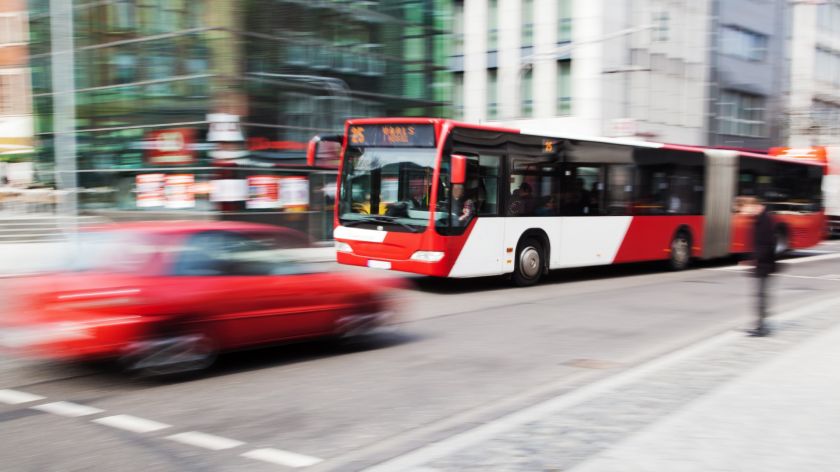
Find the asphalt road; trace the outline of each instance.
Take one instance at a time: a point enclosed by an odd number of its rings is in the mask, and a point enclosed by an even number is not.
[[[0,358],[0,471],[292,470],[292,465],[311,470],[358,470],[596,380],[729,329],[747,326],[751,322],[753,280],[731,260],[706,263],[685,272],[668,272],[657,263],[554,272],[541,286],[514,289],[501,279],[443,280],[408,277],[413,288],[402,293],[403,321],[395,330],[354,345],[317,342],[228,355],[207,375],[173,382],[138,380],[95,367]],[[840,258],[832,258],[840,249],[840,241],[831,241],[794,259],[773,282],[772,308],[781,311],[834,295],[840,286]],[[360,277],[370,277],[369,271],[349,269]],[[14,397],[16,391],[35,396]]]

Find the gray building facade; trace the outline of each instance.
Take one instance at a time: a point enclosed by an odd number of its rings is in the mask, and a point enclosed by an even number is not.
[[[708,144],[712,146],[732,147],[765,150],[770,147],[782,145],[786,115],[787,65],[786,42],[789,26],[787,0],[713,0],[710,33],[710,60]]]

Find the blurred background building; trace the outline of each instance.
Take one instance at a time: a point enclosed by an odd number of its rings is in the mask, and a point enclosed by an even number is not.
[[[840,3],[835,0],[805,1],[791,1],[792,34],[790,40],[790,89],[788,107],[786,111],[787,122],[786,132],[791,147],[818,145],[840,145]]]
[[[306,143],[314,135],[341,132],[345,118],[377,115],[447,115],[451,91],[444,32],[448,27],[449,0],[314,1],[274,0],[113,0],[97,2],[73,2],[72,17],[74,74],[68,78],[75,101],[76,166],[79,210],[116,218],[215,217],[222,208],[228,217],[288,224],[311,232],[316,239],[331,238],[331,188],[336,176],[329,168],[303,168]],[[50,0],[29,1],[30,56],[37,126],[39,179],[50,183],[55,169],[53,60],[51,35],[64,19],[52,13]],[[216,188],[214,180],[226,180],[226,185]]]
[[[456,25],[452,62],[455,73],[455,111],[469,121],[494,121],[534,130],[598,136],[633,137],[676,143],[762,149],[781,144],[787,81],[788,2],[784,0],[626,0],[619,2],[600,0],[466,0],[455,4]]]
[[[840,0],[312,0],[108,0],[85,3],[66,0],[0,0],[0,161],[34,162],[34,185],[79,188],[66,210],[116,219],[179,218],[236,218],[293,226],[309,232],[316,239],[331,239],[335,162],[319,161],[313,167],[304,161],[306,142],[315,134],[338,134],[346,118],[370,116],[436,116],[505,124],[536,132],[614,137],[761,150],[782,145],[840,144]],[[64,17],[50,8],[65,5],[73,14]],[[32,173],[19,166],[14,174],[32,180]],[[73,139],[56,146],[56,139]]]
[[[27,6],[25,0],[5,0],[0,3],[0,181],[0,187],[12,181],[25,185],[29,175],[27,162],[31,160],[33,147],[33,129],[30,78],[27,44]]]

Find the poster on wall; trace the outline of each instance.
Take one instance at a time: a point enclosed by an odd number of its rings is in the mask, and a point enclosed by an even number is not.
[[[248,194],[248,181],[244,179],[218,179],[210,182],[211,186],[210,200],[216,202],[230,202],[247,200]]]
[[[299,176],[293,177],[284,177],[280,179],[280,202],[282,207],[291,210],[303,211],[307,209],[309,204],[309,182],[307,177]]]
[[[253,209],[271,209],[280,207],[280,192],[278,178],[274,176],[250,176],[248,179],[248,199],[246,203],[246,208]]]
[[[195,163],[196,157],[193,145],[195,138],[195,130],[188,128],[175,128],[149,131],[146,136],[146,158],[149,165],[187,165]]]
[[[172,209],[178,209],[191,208],[195,207],[195,196],[193,192],[193,187],[195,180],[193,174],[172,174],[166,176],[165,188],[166,200],[166,207]]]
[[[136,207],[142,208],[160,207],[164,205],[165,199],[164,185],[165,179],[165,175],[160,173],[152,174],[138,174],[136,177]]]

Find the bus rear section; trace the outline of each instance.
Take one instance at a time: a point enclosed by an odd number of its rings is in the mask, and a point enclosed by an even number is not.
[[[789,248],[811,247],[821,240],[823,215],[819,202],[819,185],[824,167],[817,163],[728,151],[638,142],[630,143],[535,135],[512,130],[439,120],[417,121],[400,120],[357,120],[349,122],[340,176],[335,235],[340,263],[444,277],[466,277],[509,274],[521,285],[533,284],[550,269],[669,259],[673,268],[682,269],[694,258],[707,259],[751,251],[751,216],[741,213],[737,202],[754,197],[768,202],[775,213],[780,239]]]

